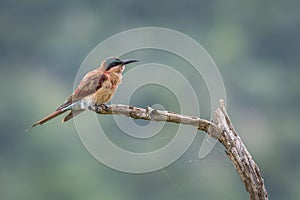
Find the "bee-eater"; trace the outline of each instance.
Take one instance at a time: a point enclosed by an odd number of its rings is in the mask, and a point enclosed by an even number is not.
[[[134,59],[122,60],[116,57],[111,57],[106,60],[102,61],[100,67],[94,70],[89,72],[85,75],[72,95],[70,95],[64,103],[60,106],[55,111],[44,118],[38,121],[31,126],[27,131],[36,126],[41,125],[67,111],[71,112],[67,115],[66,115],[62,122],[65,122],[84,111],[94,106],[102,106],[106,107],[105,103],[109,101],[113,96],[118,86],[121,82],[123,72],[126,64],[127,64],[139,61]]]

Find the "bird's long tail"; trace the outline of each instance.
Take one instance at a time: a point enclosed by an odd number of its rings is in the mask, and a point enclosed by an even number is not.
[[[67,115],[65,117],[62,121],[63,122],[65,122],[71,119],[77,115],[84,111],[84,109],[79,109],[81,110],[73,110]]]
[[[63,109],[65,110],[60,109],[58,110],[57,110],[47,116],[33,124],[30,128],[26,129],[25,132],[27,132],[33,128],[38,125],[41,125],[50,120],[54,118],[67,111],[68,110]]]

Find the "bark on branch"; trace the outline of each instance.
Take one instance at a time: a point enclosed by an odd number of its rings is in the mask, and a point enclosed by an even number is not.
[[[119,105],[121,104],[107,106],[107,109],[93,109],[91,110],[99,114],[107,114],[124,115],[136,119],[140,119],[158,121],[162,121],[192,125],[205,132],[216,139],[225,147],[225,151],[241,178],[249,195],[251,200],[268,200],[268,195],[260,171],[241,139],[235,130],[231,121],[225,109],[224,101],[220,99],[220,104],[214,114],[213,122],[207,120],[192,116],[174,113],[169,111],[163,111],[150,108],[152,107],[141,108],[125,105]]]

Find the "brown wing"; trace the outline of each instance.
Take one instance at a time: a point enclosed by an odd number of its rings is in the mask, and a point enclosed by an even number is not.
[[[80,100],[94,93],[100,88],[102,87],[102,83],[108,79],[107,75],[106,75],[100,71],[98,70],[93,70],[85,75],[76,89],[71,96],[68,97],[64,104],[63,104],[56,110],[59,110],[69,105],[73,102]]]

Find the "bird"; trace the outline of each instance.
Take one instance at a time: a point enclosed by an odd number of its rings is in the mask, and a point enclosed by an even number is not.
[[[122,78],[122,74],[125,68],[125,65],[139,61],[135,59],[130,59],[122,60],[117,57],[110,57],[103,61],[102,60],[100,67],[87,73],[80,82],[78,86],[71,95],[67,98],[65,102],[61,105],[53,112],[35,123],[29,128],[24,132],[27,132],[36,126],[41,125],[58,116],[68,111],[70,111],[68,115],[63,118],[62,122],[65,122],[71,119],[77,115],[88,109],[95,108],[101,106],[101,108],[107,108],[106,103],[111,100],[118,86],[121,82]]]

